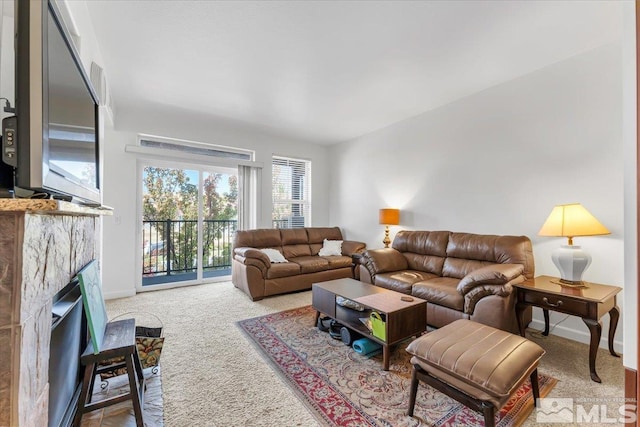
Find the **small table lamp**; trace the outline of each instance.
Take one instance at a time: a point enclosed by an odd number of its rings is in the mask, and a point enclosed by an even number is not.
[[[563,245],[552,252],[552,260],[561,273],[560,282],[564,284],[584,286],[582,275],[591,262],[591,256],[578,245],[573,245],[573,237],[580,236],[607,235],[611,232],[602,224],[580,204],[556,205],[538,233],[541,236],[568,237],[568,245]]]
[[[384,208],[379,210],[379,224],[385,225],[385,235],[383,243],[387,249],[391,241],[389,235],[389,225],[399,225],[399,217],[400,213],[399,209]]]

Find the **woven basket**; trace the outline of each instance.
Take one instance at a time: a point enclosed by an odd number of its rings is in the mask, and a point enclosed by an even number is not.
[[[152,373],[157,373],[157,368],[164,342],[163,329],[163,324],[159,317],[152,313],[146,312],[131,312],[124,313],[110,320],[113,321],[127,316],[136,320],[136,324],[141,323],[143,324],[151,318],[150,326],[136,326],[136,344],[140,361],[143,369],[152,368]],[[126,373],[126,368],[120,368],[114,370],[100,373],[101,380],[124,374]],[[114,358],[100,362],[100,366],[107,366],[124,362],[124,358]]]

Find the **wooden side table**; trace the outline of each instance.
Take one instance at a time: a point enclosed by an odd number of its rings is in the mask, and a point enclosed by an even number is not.
[[[590,331],[589,364],[591,379],[596,382],[600,383],[602,379],[596,374],[595,363],[602,331],[602,324],[600,320],[605,313],[609,313],[610,321],[608,340],[609,352],[616,357],[620,357],[614,350],[613,345],[614,337],[619,317],[619,311],[616,301],[616,295],[622,290],[620,287],[593,283],[587,283],[587,287],[570,287],[560,284],[559,279],[551,276],[541,276],[513,285],[517,290],[517,296],[516,313],[521,336],[525,337],[525,328],[523,316],[526,306],[536,306],[543,309],[545,328],[543,335],[549,335],[549,310],[581,317]]]

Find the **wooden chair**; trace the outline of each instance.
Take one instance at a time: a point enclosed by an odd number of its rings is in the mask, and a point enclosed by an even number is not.
[[[81,357],[81,362],[84,367],[84,375],[81,393],[78,402],[78,408],[72,424],[76,427],[80,425],[83,414],[131,399],[133,406],[137,427],[144,427],[143,412],[145,383],[141,364],[138,355],[135,337],[135,319],[126,319],[107,323],[100,352],[95,355],[92,343],[90,342]],[[122,367],[126,368],[129,382],[129,392],[95,402],[91,402],[96,375],[105,372],[109,372]],[[101,362],[110,361],[115,358],[121,360],[106,366],[100,366]]]

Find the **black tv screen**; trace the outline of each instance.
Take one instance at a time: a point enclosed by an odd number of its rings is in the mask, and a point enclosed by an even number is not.
[[[32,195],[74,198],[82,202],[101,204],[99,142],[99,109],[97,97],[55,2],[49,1],[16,1],[16,105],[17,125],[15,173],[16,195],[28,197]]]
[[[48,62],[48,102],[45,106],[48,110],[49,167],[52,171],[91,189],[98,188],[96,169],[97,149],[95,113],[96,104],[87,85],[78,69],[78,65],[70,53],[68,45],[64,38],[61,26],[55,19],[50,8],[48,18],[47,46]]]

